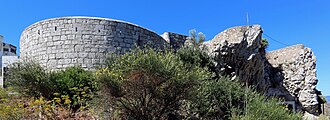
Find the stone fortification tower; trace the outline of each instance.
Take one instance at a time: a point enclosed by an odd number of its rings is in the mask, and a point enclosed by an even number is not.
[[[122,21],[104,18],[88,17],[63,17],[61,18],[56,18],[44,20],[33,24],[26,28],[21,35],[20,44],[20,55],[22,59],[34,60],[51,70],[60,69],[70,66],[78,65],[86,69],[94,69],[105,62],[107,54],[112,53],[124,53],[130,49],[139,46],[149,46],[155,48],[162,48],[170,44],[159,35],[152,31],[134,24]]]

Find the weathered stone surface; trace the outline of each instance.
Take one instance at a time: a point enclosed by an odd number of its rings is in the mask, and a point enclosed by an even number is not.
[[[196,44],[194,40],[190,37],[187,37],[184,43],[184,46],[187,47],[191,47],[195,45]]]
[[[213,56],[215,60],[217,68],[220,70],[220,74],[225,74],[230,75],[234,78],[238,78],[243,82],[248,84],[257,86],[258,90],[264,91],[266,95],[281,97],[288,101],[295,101],[297,110],[308,112],[308,115],[318,115],[319,104],[317,100],[318,98],[316,87],[317,82],[316,75],[316,59],[311,50],[312,49],[306,48],[302,45],[293,46],[270,52],[266,54],[264,50],[260,48],[260,42],[262,35],[262,28],[258,25],[251,26],[243,26],[230,28],[218,34],[210,41],[203,43],[209,49],[209,54]],[[189,44],[189,41],[185,42]]]
[[[210,54],[215,58],[216,64],[222,75],[223,74],[232,75],[233,77],[237,77],[241,80],[251,85],[252,84],[258,85],[258,87],[262,87],[259,83],[263,82],[264,64],[264,59],[262,59],[262,53],[259,51],[262,32],[260,25],[255,25],[251,26],[243,26],[230,28],[220,33],[214,37],[211,41],[205,42]]]
[[[269,63],[273,68],[278,69],[279,74],[275,75],[270,79],[278,84],[282,85],[290,94],[292,96],[296,98],[302,106],[303,110],[315,115],[318,115],[319,106],[318,100],[318,96],[316,88],[317,81],[316,74],[316,58],[310,48],[307,48],[302,45],[296,45],[292,46],[278,50],[273,51],[266,54],[266,57]]]
[[[146,45],[152,47],[161,49],[168,44],[161,36],[147,29],[134,24],[122,21],[104,18],[88,17],[65,17],[61,18],[56,18],[44,20],[31,25],[24,30],[21,36],[20,43],[20,55],[22,59],[32,59],[39,62],[44,66],[51,70],[58,69],[62,69],[68,66],[72,66],[74,65],[81,66],[86,69],[93,69],[100,65],[101,61],[105,61],[107,53],[119,53],[121,54],[136,46],[136,45],[142,47]],[[184,35],[180,35],[172,33],[168,34],[171,39],[170,43],[176,46],[175,42],[180,42],[177,47],[184,42]],[[47,62],[49,61],[58,61],[56,62]],[[84,57],[84,60],[79,59]],[[50,56],[43,56],[48,54]],[[178,40],[182,38],[182,41]],[[76,62],[77,58],[79,62]]]
[[[307,112],[306,111],[303,115],[303,119],[306,120],[319,120],[319,117],[314,115]]]
[[[170,32],[166,32],[162,34],[161,37],[170,44],[171,47],[176,50],[177,49],[181,48],[184,44],[188,36],[175,33]]]

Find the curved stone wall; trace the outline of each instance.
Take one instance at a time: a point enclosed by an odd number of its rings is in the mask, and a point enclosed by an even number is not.
[[[69,66],[73,66],[77,65],[87,69],[93,69],[105,62],[106,56],[109,53],[122,53],[136,46],[143,46],[147,45],[156,48],[163,48],[167,43],[161,36],[151,31],[136,25],[126,22],[111,19],[90,17],[63,17],[61,18],[56,18],[44,20],[31,25],[23,31],[20,40],[20,55],[22,59],[34,60],[45,66],[51,70],[62,69]]]

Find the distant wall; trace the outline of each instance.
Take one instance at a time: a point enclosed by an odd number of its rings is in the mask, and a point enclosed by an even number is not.
[[[20,41],[20,55],[22,59],[32,59],[37,61],[41,64],[52,70],[57,69],[62,69],[69,66],[77,65],[87,69],[93,69],[105,62],[106,56],[109,53],[123,53],[136,46],[150,46],[154,48],[162,48],[168,44],[161,36],[151,31],[137,25],[117,20],[103,18],[85,17],[64,17],[62,18],[56,18],[44,20],[31,25],[23,31]]]
[[[169,43],[170,43],[170,46],[175,49],[177,49],[181,48],[184,44],[184,43],[188,36],[175,33],[170,32],[166,32],[161,35],[163,38],[164,39]]]

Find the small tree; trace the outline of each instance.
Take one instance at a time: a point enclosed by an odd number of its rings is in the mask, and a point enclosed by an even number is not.
[[[12,64],[9,68],[8,73],[8,78],[9,86],[14,87],[19,93],[29,97],[39,98],[44,96],[48,100],[52,100],[56,99],[56,101],[61,101],[57,103],[59,103],[69,107],[74,112],[83,106],[85,107],[87,104],[87,102],[91,100],[98,89],[93,74],[89,71],[84,70],[78,67],[69,67],[64,70],[51,72],[46,70],[38,64],[34,62],[28,62],[24,61],[26,62],[21,62]]]
[[[108,95],[108,100],[113,101],[112,106],[116,117],[127,119],[141,119],[145,120],[158,119],[165,119],[176,114],[180,107],[180,101],[184,100],[190,97],[190,93],[198,81],[209,78],[209,73],[205,70],[198,67],[193,67],[188,70],[186,65],[173,53],[168,51],[162,52],[157,52],[151,49],[146,50],[137,50],[115,58],[110,58],[108,62],[108,67],[97,72],[98,78],[102,83],[103,93]]]
[[[10,65],[7,72],[8,76],[8,77],[7,81],[9,85],[22,94],[29,96],[38,97],[42,96],[49,97],[49,96],[52,92],[52,88],[49,87],[49,79],[50,75],[43,67],[36,63],[32,61],[25,61],[16,63]]]
[[[69,106],[73,111],[74,112],[83,107],[84,107],[88,106],[88,102],[94,98],[94,96],[98,90],[96,81],[94,76],[92,72],[88,71],[85,70],[79,67],[69,67],[64,70],[54,72],[49,76],[51,76],[49,80],[49,85],[53,91],[51,97],[48,99],[55,99],[53,98],[62,99],[61,103],[65,105],[69,105]]]
[[[202,119],[227,119],[231,116],[232,110],[236,110],[236,111],[245,109],[244,108],[244,92],[245,92],[242,85],[235,81],[231,81],[230,78],[226,77],[221,77],[220,79],[214,80],[208,80],[202,81],[200,85],[196,91],[194,91],[195,97],[192,101],[188,101],[185,106],[190,116],[194,116],[199,118]]]
[[[212,78],[219,78],[218,71],[214,63],[214,60],[210,57],[205,49],[196,48],[192,47],[184,47],[180,49],[179,49],[176,54],[182,62],[183,62],[188,66],[192,66],[199,67],[207,69],[210,73],[212,73],[214,77]]]
[[[205,35],[201,32],[198,33],[198,39],[196,33],[197,32],[196,29],[193,29],[189,31],[189,34],[193,42],[195,48],[196,47],[201,46],[205,40]]]

